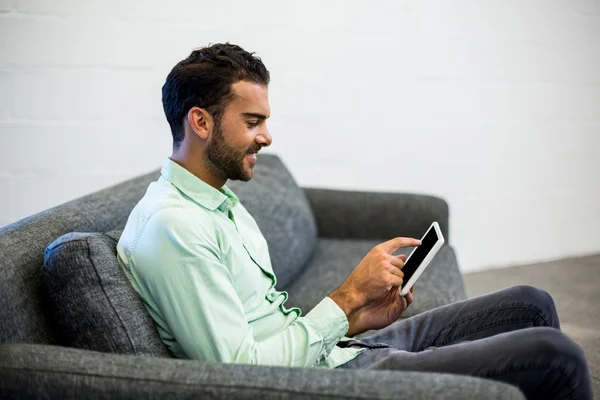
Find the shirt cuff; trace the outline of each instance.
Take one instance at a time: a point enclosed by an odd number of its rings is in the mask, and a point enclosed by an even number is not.
[[[331,298],[325,297],[322,301],[313,308],[304,318],[309,320],[322,335],[327,355],[339,340],[347,333],[349,327],[349,323],[345,313]]]

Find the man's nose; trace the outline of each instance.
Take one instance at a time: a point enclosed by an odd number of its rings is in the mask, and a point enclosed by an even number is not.
[[[268,147],[272,142],[272,137],[270,134],[269,130],[266,128],[258,135],[257,140],[258,143],[265,147]]]

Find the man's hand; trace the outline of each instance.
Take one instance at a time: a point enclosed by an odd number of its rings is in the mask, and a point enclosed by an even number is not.
[[[388,304],[395,304],[398,296],[397,289],[402,286],[404,273],[400,270],[404,265],[405,257],[391,255],[399,248],[411,246],[418,246],[422,243],[417,239],[398,237],[374,247],[359,264],[342,285],[331,293],[329,297],[336,302],[345,313],[349,320],[353,319],[353,314],[364,307],[373,304],[385,304],[385,298],[388,297]],[[391,292],[396,288],[395,295]]]
[[[380,329],[388,326],[399,319],[402,314],[413,301],[413,295],[414,285],[404,297],[400,296],[400,288],[394,288],[380,300],[363,307],[354,313],[349,320],[349,328],[346,336],[351,337],[372,329]]]

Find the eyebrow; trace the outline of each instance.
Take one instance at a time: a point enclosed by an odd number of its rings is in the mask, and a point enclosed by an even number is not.
[[[267,116],[263,115],[264,114],[254,113],[242,113],[243,116],[249,118],[256,118],[262,120],[268,119],[267,118]]]

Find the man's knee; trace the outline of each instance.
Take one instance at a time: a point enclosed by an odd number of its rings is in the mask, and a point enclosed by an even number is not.
[[[544,290],[528,285],[520,285],[510,288],[514,297],[514,298],[529,304],[538,309],[543,313],[543,318],[548,327],[549,326],[558,329],[560,328],[558,317],[554,301],[550,294]]]
[[[589,390],[590,382],[588,367],[584,352],[579,345],[562,332],[557,329],[545,328],[536,328],[536,333],[532,345],[533,346],[532,357],[544,357],[544,363],[548,369],[553,369],[559,371],[570,379],[570,384],[574,390],[585,392]]]
[[[533,340],[533,344],[538,352],[547,356],[551,359],[555,359],[559,357],[576,360],[584,358],[584,354],[579,345],[578,345],[564,333],[560,331],[546,327],[542,327],[538,328],[535,328],[535,336]]]

